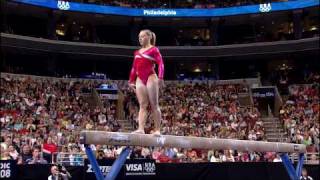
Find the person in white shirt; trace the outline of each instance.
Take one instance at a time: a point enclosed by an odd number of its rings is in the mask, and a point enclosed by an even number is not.
[[[218,151],[214,151],[214,154],[211,156],[210,161],[211,162],[221,162],[221,160],[219,156],[219,152]]]
[[[9,145],[8,149],[9,153],[9,154],[12,158],[12,159],[16,160],[18,158],[19,154],[16,150],[14,146],[13,145]]]
[[[275,158],[274,157],[273,162],[282,162],[282,160],[278,154],[277,154]]]

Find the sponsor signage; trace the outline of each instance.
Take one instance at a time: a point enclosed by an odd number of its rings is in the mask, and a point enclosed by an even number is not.
[[[11,160],[1,160],[0,163],[0,179],[15,179],[16,175],[16,162]]]
[[[132,160],[126,160],[126,161],[121,170],[119,174],[119,177],[128,177],[135,176],[143,178],[143,177],[150,178],[155,177],[156,175],[156,164],[154,160],[150,159],[136,159]],[[97,160],[98,163],[101,171],[105,177],[110,171],[114,160],[109,159],[107,160]],[[85,161],[85,165],[86,171],[85,169],[86,175],[85,173],[86,178],[90,179],[95,177],[94,172],[91,165],[88,160]]]
[[[250,89],[252,90],[252,96],[255,98],[274,98],[275,96],[275,92],[274,88],[254,88]]]
[[[61,10],[69,10],[70,9],[70,5],[68,1],[62,1],[58,0],[57,3],[57,8]]]

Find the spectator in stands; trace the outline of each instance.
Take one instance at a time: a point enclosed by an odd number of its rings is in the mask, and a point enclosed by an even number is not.
[[[1,160],[13,160],[13,159],[10,155],[9,150],[4,148],[5,147],[1,146]]]
[[[234,160],[237,160],[235,161],[244,162],[249,162],[250,160],[249,154],[245,152],[244,153],[238,152],[238,156],[234,158],[238,158]]]
[[[96,157],[98,160],[102,160],[106,159],[106,158],[105,154],[103,150],[100,149],[96,151]],[[107,155],[107,157],[111,157],[109,156]]]
[[[280,154],[276,154],[276,156],[273,160],[273,162],[282,162],[282,160],[280,156],[278,155]]]
[[[83,165],[83,158],[80,152],[79,147],[75,146],[73,147],[72,148],[72,159],[70,156],[71,162],[69,163],[73,166],[79,166]]]
[[[230,150],[225,150],[224,153],[225,155],[222,160],[224,162],[235,162],[235,159],[232,153],[234,151]]]
[[[221,160],[219,156],[219,151],[214,151],[214,155],[213,153],[210,158],[210,162],[221,162]]]
[[[152,152],[152,157],[154,160],[158,160],[159,156],[161,155],[160,148],[161,147],[155,147]]]
[[[12,137],[11,139],[10,135],[7,136],[3,138],[5,139],[4,142],[1,142],[1,147],[3,147],[6,151],[8,148],[12,143]]]
[[[48,137],[46,143],[45,142],[42,146],[43,155],[44,157],[47,161],[51,161],[52,157],[54,154],[55,153],[57,152],[57,147],[56,143],[54,143],[51,137]]]
[[[310,159],[309,161],[308,159],[308,164],[319,164],[319,156],[318,158],[316,154],[311,154]]]
[[[166,156],[170,158],[171,159],[175,158],[176,156],[176,151],[175,153],[174,148],[165,148],[165,152],[164,152]]]
[[[29,159],[32,159],[32,154],[30,146],[28,144],[24,144],[26,145],[23,145],[21,149],[22,149],[21,156],[21,161],[19,161],[23,164],[28,164],[25,162]]]
[[[17,160],[17,159],[19,155],[19,154],[15,148],[14,145],[9,145],[8,150],[10,156],[13,160]]]
[[[157,157],[156,161],[162,163],[168,163],[172,160],[166,155],[165,151],[166,150],[162,148],[160,151],[160,155]]]
[[[41,152],[40,153],[40,148],[36,147],[33,150],[32,154],[32,158],[26,160],[26,164],[46,164],[48,163],[47,160],[43,159],[40,154]]]
[[[149,148],[147,147],[143,147],[141,151],[141,156],[144,158],[151,158],[151,152]]]

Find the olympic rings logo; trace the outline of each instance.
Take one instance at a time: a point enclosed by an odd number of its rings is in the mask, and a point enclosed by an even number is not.
[[[154,163],[145,163],[144,168],[145,171],[149,173],[154,173],[156,169],[156,167]]]
[[[70,9],[70,5],[69,2],[65,1],[57,1],[57,5],[58,9],[63,10],[69,10]]]
[[[259,7],[259,11],[262,12],[267,12],[271,11],[272,7],[271,8],[271,3],[266,3],[268,4],[260,4]]]

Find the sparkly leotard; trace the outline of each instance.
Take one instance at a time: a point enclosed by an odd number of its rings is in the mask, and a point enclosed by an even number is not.
[[[152,47],[142,53],[140,53],[137,49],[134,53],[134,60],[130,74],[129,83],[134,83],[136,80],[137,76],[138,76],[146,86],[148,79],[148,78],[151,74],[155,74],[155,70],[154,69],[156,63],[158,66],[158,77],[159,79],[163,79],[164,73],[164,66],[163,62],[162,57],[157,47]]]

